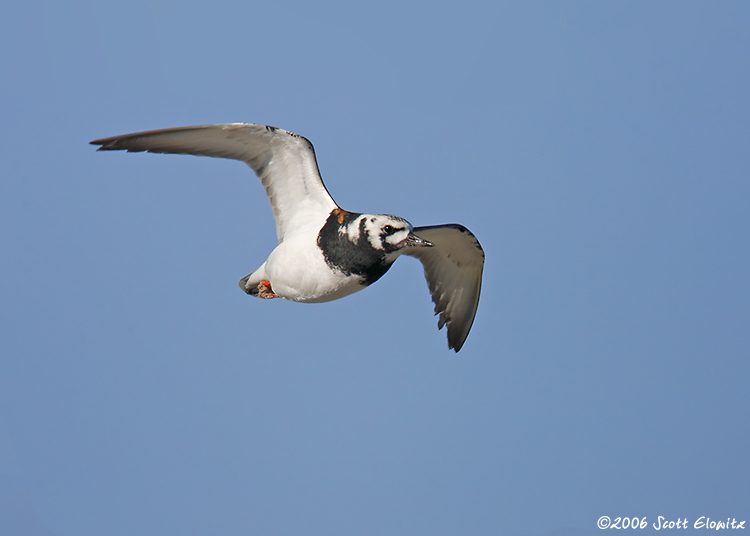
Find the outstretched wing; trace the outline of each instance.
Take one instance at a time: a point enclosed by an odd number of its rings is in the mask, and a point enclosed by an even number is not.
[[[404,253],[418,258],[423,264],[425,275],[435,308],[435,315],[439,314],[438,329],[447,325],[448,346],[458,353],[467,337],[473,323],[479,301],[484,260],[484,252],[476,237],[466,228],[458,224],[449,224],[436,226],[418,227],[413,229],[414,234],[433,243],[433,247],[410,247]]]
[[[100,145],[99,150],[126,150],[130,152],[145,151],[155,153],[188,154],[233,159],[246,162],[260,178],[271,204],[276,222],[277,237],[280,243],[288,232],[316,217],[325,217],[337,206],[322,182],[312,145],[306,138],[284,130],[273,127],[253,124],[234,123],[213,125],[173,128],[134,133],[91,141],[91,145]]]

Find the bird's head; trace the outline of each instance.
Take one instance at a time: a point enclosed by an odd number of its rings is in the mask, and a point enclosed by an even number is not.
[[[363,214],[358,218],[350,223],[347,229],[347,233],[352,241],[357,242],[365,238],[373,248],[386,254],[396,252],[406,247],[428,247],[434,245],[428,241],[421,238],[414,234],[412,225],[404,219],[396,216],[381,214],[377,215]]]

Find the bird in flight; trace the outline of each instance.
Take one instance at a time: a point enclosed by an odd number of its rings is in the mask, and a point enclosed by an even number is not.
[[[438,329],[447,326],[448,346],[457,352],[461,349],[472,326],[479,301],[484,260],[484,253],[476,237],[464,226],[457,224],[414,227],[405,219],[391,215],[348,212],[338,207],[327,190],[320,175],[313,146],[306,138],[285,130],[257,124],[234,123],[161,129],[99,139],[91,142],[102,150],[200,155],[238,160],[247,163],[259,177],[271,204],[275,218],[278,245],[259,268],[240,280],[239,285],[247,294],[260,298],[279,298],[308,303],[331,301],[349,295],[370,285],[382,277],[401,253],[415,257],[421,261],[435,308],[435,314],[439,316]]]

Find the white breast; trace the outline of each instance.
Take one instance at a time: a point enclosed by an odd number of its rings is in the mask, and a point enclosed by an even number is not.
[[[273,291],[281,297],[294,301],[310,303],[330,301],[346,296],[364,288],[360,283],[361,277],[352,275],[348,276],[332,269],[326,262],[322,252],[317,245],[318,232],[321,225],[312,224],[287,237],[275,248],[266,261],[265,269],[269,279],[272,283]]]

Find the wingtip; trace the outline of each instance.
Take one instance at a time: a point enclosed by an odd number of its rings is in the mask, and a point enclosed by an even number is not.
[[[89,142],[90,145],[99,146],[98,148],[97,146],[97,151],[100,150],[105,150],[105,146],[106,140],[102,139],[98,139]]]
[[[124,147],[118,147],[116,141],[116,140],[103,139],[99,140],[95,140],[88,143],[91,145],[100,146],[95,150],[100,151],[110,151],[125,150],[129,152],[135,152],[137,151],[132,151],[128,148]]]

